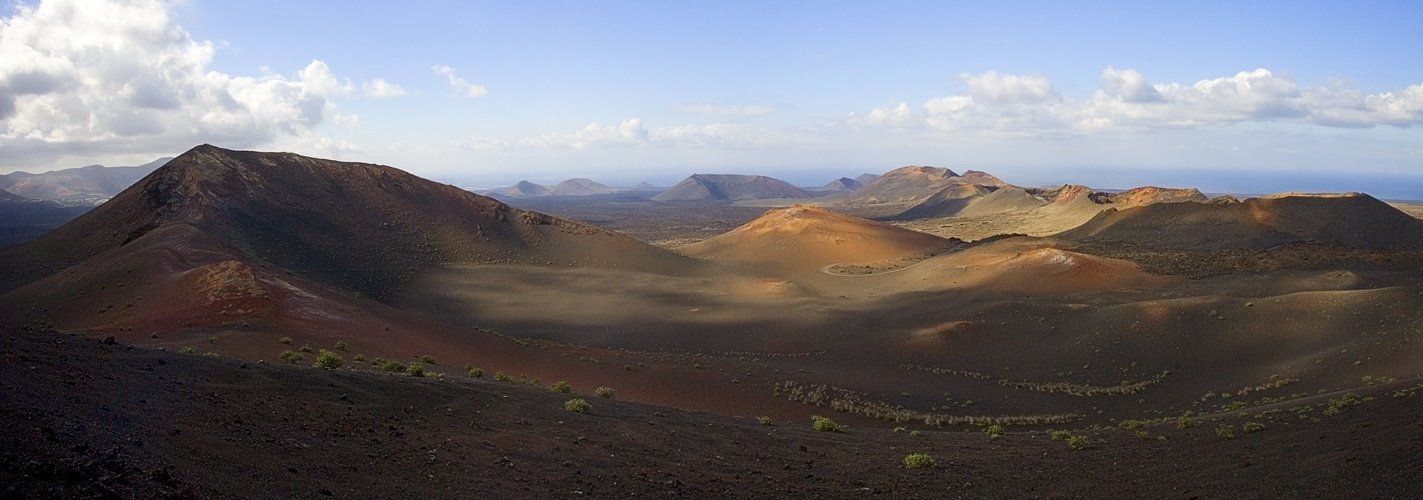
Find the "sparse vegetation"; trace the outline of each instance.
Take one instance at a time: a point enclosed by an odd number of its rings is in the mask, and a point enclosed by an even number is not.
[[[999,438],[1003,434],[1004,430],[1003,426],[998,424],[994,424],[989,426],[985,429],[985,432],[990,439],[995,439]]]
[[[1079,435],[1072,435],[1066,439],[1066,443],[1071,449],[1078,450],[1085,448],[1089,441],[1085,436]]]
[[[406,366],[405,373],[410,376],[415,377],[422,377],[426,376],[426,371],[424,365],[419,362],[412,362]]]
[[[358,362],[362,362],[366,361],[366,357],[362,354],[358,354],[353,357],[354,361]]]
[[[315,359],[313,366],[326,369],[335,369],[340,367],[343,362],[342,358],[332,351],[321,349]]]
[[[435,358],[429,355],[423,355],[418,358],[418,361],[421,363],[431,365],[437,365]]]
[[[769,426],[773,424],[772,419],[768,416],[758,416],[757,419],[758,423],[764,426]]]
[[[278,340],[281,344],[290,345],[293,343],[293,339],[289,337],[282,337]]]
[[[344,341],[339,341],[334,344],[334,348],[339,351],[346,351],[348,346],[347,345]]]
[[[829,418],[820,416],[811,416],[812,424],[812,428],[817,431],[824,432],[841,432],[841,426]]]
[[[494,376],[494,380],[499,381],[513,381],[513,377],[501,371],[497,371]]]
[[[905,468],[909,469],[926,468],[934,467],[934,461],[930,455],[923,453],[910,453],[904,457],[903,461]]]
[[[595,394],[599,397],[607,399],[612,399],[615,395],[615,390],[609,387],[601,386],[595,389]]]
[[[382,362],[378,360],[380,363],[379,368],[388,372],[405,372],[407,368],[406,364],[395,360],[386,360]]]
[[[1228,439],[1233,439],[1236,437],[1235,430],[1235,426],[1230,424],[1220,424],[1215,431],[1216,435]]]
[[[1048,434],[1051,440],[1057,441],[1060,440],[1065,440],[1072,437],[1071,431],[1061,430],[1049,430]]]
[[[477,367],[467,367],[467,373],[470,378],[483,378],[483,370]]]
[[[307,345],[304,345],[298,349],[304,353],[310,353],[314,352],[314,350],[311,346]]]
[[[279,358],[290,363],[296,363],[302,361],[304,357],[302,354],[289,350],[284,350],[279,354]]]
[[[565,381],[557,381],[547,387],[549,391],[557,393],[571,393],[571,387],[569,383]]]
[[[580,398],[576,398],[567,401],[564,405],[565,410],[576,413],[583,414],[591,410],[591,405],[585,400]]]
[[[186,346],[180,349],[180,353],[185,354],[191,354],[196,353],[196,351],[195,347],[190,346]]]
[[[1326,408],[1323,413],[1326,415],[1338,415],[1346,408],[1360,404],[1372,398],[1361,398],[1353,393],[1348,393],[1341,397],[1328,400]]]
[[[1261,431],[1265,429],[1265,425],[1258,422],[1247,422],[1242,425],[1242,430],[1247,433],[1253,433]]]
[[[1194,413],[1188,410],[1178,417],[1176,421],[1176,427],[1179,429],[1185,429],[1191,427],[1195,423]]]
[[[789,400],[832,409],[836,411],[857,414],[892,422],[921,422],[928,425],[1030,425],[1070,422],[1079,418],[1077,414],[1054,415],[996,416],[972,416],[925,412],[907,408],[872,399],[866,394],[837,387],[819,384],[804,384],[792,381],[776,384],[776,394]]]

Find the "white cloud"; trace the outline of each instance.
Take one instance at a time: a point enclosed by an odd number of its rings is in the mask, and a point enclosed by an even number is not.
[[[382,78],[376,78],[362,85],[364,93],[367,97],[380,98],[387,98],[404,96],[408,94],[405,89],[399,85],[391,83]]]
[[[487,89],[482,85],[474,84],[457,75],[455,71],[452,67],[445,65],[436,65],[431,68],[436,73],[445,77],[451,88],[471,98],[476,98],[484,96],[488,94]]]
[[[676,110],[686,113],[714,116],[743,117],[754,117],[763,116],[774,112],[776,108],[769,106],[743,105],[690,104],[678,106]]]
[[[293,75],[234,76],[209,69],[215,51],[212,42],[195,40],[169,16],[169,4],[155,0],[112,1],[47,0],[36,6],[17,6],[11,17],[0,19],[0,148],[6,151],[3,161],[21,163],[70,156],[176,152],[205,141],[233,147],[248,147],[307,132],[336,115],[333,98],[348,95],[353,87],[334,75],[323,61],[315,60]]]
[[[647,129],[641,119],[633,117],[614,124],[594,122],[572,132],[544,134],[512,139],[493,139],[477,138],[464,142],[463,148],[480,151],[540,150],[643,147],[648,146],[675,147],[754,147],[789,144],[809,140],[814,134],[808,131],[788,130],[770,130],[734,124],[717,123],[709,124],[685,124]]]
[[[1175,83],[1151,84],[1137,70],[1108,67],[1101,74],[1099,88],[1085,100],[1062,97],[1045,77],[1002,74],[993,71],[958,77],[968,87],[965,93],[929,99],[922,104],[922,113],[914,114],[904,102],[894,108],[877,108],[862,116],[852,114],[845,122],[851,125],[906,127],[923,125],[941,131],[980,133],[993,136],[1058,138],[1113,129],[1158,129],[1204,127],[1256,122],[1291,122],[1332,127],[1371,127],[1381,125],[1407,127],[1423,124],[1423,84],[1409,86],[1401,91],[1366,94],[1342,82],[1302,89],[1293,80],[1262,68],[1185,84]]]

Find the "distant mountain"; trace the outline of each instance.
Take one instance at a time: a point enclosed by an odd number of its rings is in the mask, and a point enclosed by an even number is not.
[[[586,178],[573,178],[558,183],[548,190],[547,195],[554,196],[583,196],[614,193],[620,191],[619,189],[602,184]]]
[[[162,158],[140,166],[108,167],[97,165],[38,173],[16,172],[0,176],[0,188],[28,198],[59,201],[72,204],[85,204],[92,205],[112,197],[168,162],[172,158]]]
[[[645,182],[638,182],[638,183],[628,187],[627,190],[632,191],[641,191],[660,190],[660,188],[644,181]]]
[[[13,193],[7,190],[0,189],[0,203],[11,202],[18,202],[27,201],[28,199],[19,195]]]
[[[839,192],[848,192],[853,191],[863,186],[864,185],[854,179],[843,177],[832,181],[821,187],[821,190]]]
[[[854,178],[854,181],[862,186],[867,185],[873,182],[881,177],[881,174],[864,173]]]
[[[508,197],[544,196],[550,192],[551,188],[530,182],[525,180],[509,187],[493,191],[491,194]]]
[[[678,248],[685,254],[715,260],[756,263],[787,271],[817,272],[822,266],[838,263],[863,263],[903,257],[923,256],[950,245],[949,240],[883,223],[863,219],[808,205],[795,206],[770,210],[751,222],[720,235]]]
[[[694,174],[671,188],[653,197],[653,201],[714,201],[789,198],[810,198],[812,194],[783,181],[768,177],[755,175],[717,174]]]
[[[923,166],[908,166],[892,170],[852,193],[844,202],[851,205],[896,204],[917,204],[951,186],[964,184],[997,187],[1007,185],[1003,181],[985,173],[971,170],[962,176],[946,168]]]

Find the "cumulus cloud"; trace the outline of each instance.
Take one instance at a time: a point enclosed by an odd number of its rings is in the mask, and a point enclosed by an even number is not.
[[[387,98],[405,96],[407,93],[404,88],[399,85],[388,82],[382,78],[376,78],[362,85],[363,92],[367,97],[380,98]]]
[[[769,106],[743,105],[690,104],[678,106],[676,110],[686,113],[714,116],[743,117],[754,117],[763,116],[774,112],[776,108]]]
[[[445,77],[450,87],[456,91],[465,95],[471,98],[476,98],[484,96],[488,94],[487,89],[482,85],[474,84],[461,77],[458,76],[452,67],[445,65],[435,65],[431,67],[434,72]]]
[[[334,75],[326,63],[316,59],[293,75],[235,76],[209,69],[215,51],[212,42],[195,40],[169,16],[169,4],[155,0],[47,0],[35,6],[18,5],[11,16],[0,20],[0,149],[6,150],[6,161],[18,163],[64,155],[91,155],[121,153],[169,153],[207,141],[241,148],[269,142],[276,138],[304,134],[337,114],[332,99],[352,93],[352,86]]]
[[[1423,124],[1423,83],[1395,92],[1367,94],[1341,81],[1318,87],[1301,88],[1290,78],[1262,68],[1223,77],[1204,79],[1191,84],[1171,83],[1152,84],[1136,69],[1118,69],[1109,66],[1101,73],[1098,89],[1087,98],[1075,99],[1061,96],[1044,76],[1002,74],[992,71],[976,75],[960,75],[967,92],[925,100],[919,113],[912,113],[904,102],[894,108],[877,108],[862,116],[851,114],[845,123],[866,126],[922,126],[943,131],[974,132],[1008,136],[1062,137],[1112,129],[1147,129],[1219,126],[1251,122],[1291,122],[1333,127],[1413,126]]]

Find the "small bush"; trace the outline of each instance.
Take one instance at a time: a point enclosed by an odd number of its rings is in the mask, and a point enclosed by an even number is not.
[[[340,367],[343,362],[342,358],[334,352],[322,349],[316,357],[313,366],[326,369],[335,369]]]
[[[1067,439],[1067,445],[1071,448],[1075,450],[1079,450],[1084,448],[1088,443],[1088,439],[1084,436],[1077,435],[1073,435]]]
[[[895,427],[894,429],[893,427],[893,432],[898,433],[904,433],[908,431],[905,427]]]
[[[279,354],[279,358],[290,363],[295,363],[300,362],[303,358],[302,354],[289,350],[284,350]]]
[[[315,350],[311,347],[307,345],[303,345],[299,350],[304,353],[310,353],[314,351]]]
[[[334,348],[337,350],[342,351],[346,351],[348,346],[344,341],[339,341],[334,344]]]
[[[1235,433],[1235,429],[1233,425],[1226,424],[1222,424],[1216,428],[1215,433],[1219,436],[1228,439],[1232,439],[1236,437]]]
[[[591,410],[591,405],[586,400],[579,398],[567,400],[564,406],[565,410],[576,413],[584,414]]]
[[[1265,429],[1264,425],[1258,422],[1247,422],[1242,425],[1242,430],[1247,433],[1252,433],[1261,431]]]
[[[431,365],[435,365],[437,364],[435,360],[432,356],[428,355],[421,355],[418,360],[422,363]]]
[[[811,416],[813,429],[822,432],[841,432],[841,426],[829,418],[820,416]]]
[[[595,394],[599,397],[607,399],[612,399],[615,395],[615,390],[609,387],[603,386],[595,389]]]
[[[930,455],[923,453],[910,453],[904,457],[903,461],[905,468],[911,469],[924,468],[930,468],[935,466],[934,461]]]
[[[494,378],[497,381],[511,381],[514,379],[509,375],[504,372],[500,371],[495,373]]]
[[[1191,427],[1194,423],[1194,415],[1192,411],[1187,411],[1177,418],[1176,427],[1180,429],[1185,429]]]
[[[380,365],[381,369],[388,372],[405,372],[407,369],[407,365],[403,362],[392,360],[385,360]]]
[[[1048,432],[1050,439],[1055,441],[1062,440],[1066,440],[1072,437],[1071,431],[1059,430],[1049,430]]]
[[[559,393],[571,393],[571,386],[565,381],[558,381],[548,386],[548,390],[552,392]]]
[[[286,345],[290,345],[293,343],[293,339],[289,337],[284,337],[280,338],[279,342]]]
[[[773,423],[771,418],[767,416],[760,416],[756,418],[759,423],[764,426],[769,426]]]
[[[477,367],[470,367],[467,371],[469,377],[474,378],[483,378],[483,370]]]
[[[921,431],[917,430],[910,430],[909,435],[913,437],[917,437],[921,435]]]
[[[358,362],[362,362],[366,361],[366,357],[362,354],[358,354],[354,356],[354,360]]]
[[[191,346],[187,346],[180,349],[180,353],[187,354],[192,354],[196,352],[195,348]]]
[[[995,439],[999,438],[1003,434],[1004,430],[1003,426],[998,424],[994,424],[989,426],[985,429],[985,433],[987,434],[990,439]]]
[[[427,374],[423,365],[423,364],[417,362],[413,362],[406,366],[406,374],[410,376],[417,377],[423,377]]]

